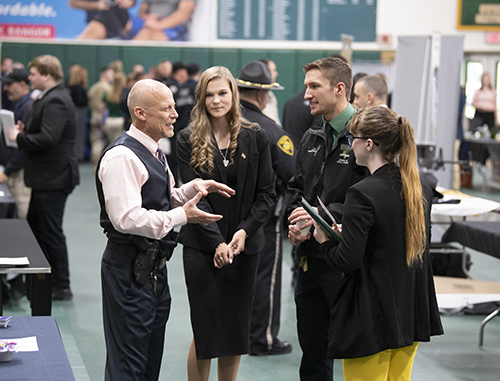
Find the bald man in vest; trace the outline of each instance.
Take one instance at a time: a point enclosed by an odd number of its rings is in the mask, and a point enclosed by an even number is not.
[[[105,373],[105,380],[158,380],[164,344],[166,324],[170,310],[171,299],[167,278],[166,262],[171,256],[176,243],[174,228],[189,223],[211,223],[219,220],[223,216],[206,213],[195,207],[200,198],[211,192],[217,192],[227,197],[235,193],[232,189],[213,180],[195,179],[177,189],[165,157],[158,144],[159,139],[172,137],[177,114],[172,93],[168,87],[159,81],[146,79],[137,82],[129,92],[128,105],[132,120],[130,130],[124,133],[106,149],[98,165],[96,176],[97,191],[101,208],[100,222],[109,240],[102,258],[101,274],[103,307],[103,321],[107,353]]]

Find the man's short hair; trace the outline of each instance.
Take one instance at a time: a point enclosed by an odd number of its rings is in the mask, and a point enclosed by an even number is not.
[[[386,82],[381,76],[377,74],[378,75],[370,75],[363,77],[359,79],[358,83],[363,86],[365,93],[372,93],[375,98],[381,98],[385,100],[387,96],[388,91],[388,87]]]
[[[325,78],[329,80],[332,89],[340,82],[344,83],[346,99],[349,100],[352,87],[352,71],[346,61],[337,57],[327,57],[315,61],[304,66],[303,69],[306,73],[312,70],[319,70]]]
[[[188,73],[188,77],[189,75],[190,77],[196,75],[200,70],[200,68],[198,64],[193,62],[191,63],[190,63],[185,66]]]
[[[54,56],[50,55],[43,55],[37,57],[28,64],[29,68],[35,67],[41,75],[49,75],[57,82],[63,80],[63,73],[62,66],[58,58]]]

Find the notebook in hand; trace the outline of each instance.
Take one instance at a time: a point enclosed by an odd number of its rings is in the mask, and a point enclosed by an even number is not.
[[[328,236],[329,238],[337,243],[340,243],[340,237],[332,228],[311,206],[303,197],[300,202],[300,203],[304,208],[307,212],[322,229]]]

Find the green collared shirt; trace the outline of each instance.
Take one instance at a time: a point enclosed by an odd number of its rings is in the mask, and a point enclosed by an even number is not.
[[[323,126],[326,132],[331,132],[333,136],[333,142],[331,148],[333,150],[337,143],[338,137],[343,130],[352,118],[356,111],[349,102],[347,107],[336,117],[330,121],[326,121],[323,116]],[[327,123],[332,129],[327,129]]]

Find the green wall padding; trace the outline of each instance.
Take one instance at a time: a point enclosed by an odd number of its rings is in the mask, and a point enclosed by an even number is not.
[[[167,59],[171,61],[196,62],[200,65],[201,70],[217,65],[226,66],[236,78],[242,66],[254,60],[265,58],[271,59],[276,63],[279,74],[277,81],[284,86],[285,90],[275,92],[281,110],[287,100],[297,92],[303,89],[304,74],[302,68],[306,64],[320,58],[341,53],[337,51],[317,50],[297,50],[243,49],[219,48],[167,47],[99,45],[50,44],[7,42],[2,42],[1,49],[1,57],[9,57],[27,66],[28,62],[38,55],[49,54],[59,57],[66,77],[70,65],[76,63],[88,69],[90,86],[98,80],[99,69],[116,60],[122,60],[125,73],[131,72],[134,65],[138,63],[143,64],[146,72],[150,66],[156,65],[162,60]],[[353,60],[380,61],[380,55],[379,51],[353,51]]]

